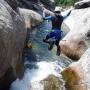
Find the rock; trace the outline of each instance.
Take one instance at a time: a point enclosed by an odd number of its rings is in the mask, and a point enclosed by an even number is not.
[[[72,11],[71,15],[69,16],[73,18],[71,19],[69,19],[67,23],[69,23],[68,25],[71,27],[69,32],[60,42],[61,50],[63,54],[74,60],[76,60],[80,59],[80,58],[85,51],[90,47],[90,34],[89,36],[90,32],[90,8],[85,8],[87,9],[79,9]]]
[[[74,5],[76,9],[79,9],[86,8],[90,7],[90,0],[83,0],[81,1],[80,1],[76,3],[74,4],[76,5]]]
[[[52,15],[50,16],[54,16],[54,13],[51,11],[45,8],[44,9],[46,17],[47,16]]]
[[[0,0],[0,52],[1,50],[0,55],[0,90],[8,90],[9,86],[12,82],[14,80],[18,77],[18,78],[22,78],[23,76],[24,71],[24,67],[22,58],[22,54],[24,46],[25,38],[26,40],[26,35],[27,31],[26,30],[24,21],[21,16],[12,9],[4,0]]]
[[[30,28],[31,30],[31,28],[36,26],[40,24],[43,20],[42,16],[36,12],[28,9],[25,9],[19,8],[19,10],[21,14],[24,18],[26,26],[26,28]]]
[[[53,75],[49,75],[47,78],[40,82],[44,84],[44,90],[60,90],[60,84],[61,84],[59,79],[60,78]]]
[[[20,13],[22,16],[23,18],[24,16],[24,19],[27,31],[27,36],[26,40],[27,46],[25,47],[29,47],[30,45],[30,49],[31,47],[30,43],[28,46],[28,40],[30,36],[31,28],[35,27],[40,24],[43,20],[42,16],[38,13],[32,10],[19,8]]]
[[[18,9],[17,0],[5,0],[12,8],[13,10],[17,11]]]
[[[42,0],[16,0],[18,1],[18,5],[20,8],[24,8],[33,10],[41,14],[42,14],[43,10],[44,6],[45,7],[49,10],[53,11],[53,10],[55,6],[53,0],[46,0],[48,1]]]
[[[27,44],[27,48],[32,48],[32,43],[30,42],[28,43]]]
[[[40,0],[40,2],[44,5],[46,9],[53,11],[54,7],[55,7],[54,0],[50,0],[44,1],[46,0]]]
[[[67,68],[62,72],[62,75],[66,83],[66,86],[67,90],[89,90],[90,88],[90,59],[89,61],[90,57],[90,47],[84,54],[78,62],[75,62],[73,63]]]

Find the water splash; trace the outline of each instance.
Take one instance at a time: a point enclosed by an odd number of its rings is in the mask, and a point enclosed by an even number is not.
[[[51,74],[56,76],[59,77],[60,77],[60,74],[59,74],[61,70],[60,71],[61,67],[57,65],[57,62],[49,62],[41,61],[43,62],[39,62],[36,64],[38,68],[36,69],[26,69],[24,76],[25,77],[21,80],[18,79],[12,83],[10,90],[44,90],[43,86],[44,88],[43,84],[40,83],[40,81],[45,79],[46,78],[50,75],[51,75]]]

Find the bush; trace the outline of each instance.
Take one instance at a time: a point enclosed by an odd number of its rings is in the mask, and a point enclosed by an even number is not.
[[[53,0],[55,1],[55,5],[58,6],[69,6],[74,5],[75,2],[79,0]]]

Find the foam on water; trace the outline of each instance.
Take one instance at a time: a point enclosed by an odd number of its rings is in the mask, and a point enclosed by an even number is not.
[[[43,85],[39,82],[42,80],[43,80],[48,77],[48,76],[52,74],[53,75],[58,76],[56,77],[60,77],[60,73],[59,75],[60,71],[60,67],[55,63],[57,62],[49,62],[41,61],[43,62],[38,62],[37,64],[38,68],[36,69],[26,69],[23,79],[21,80],[18,79],[12,83],[10,90],[44,90],[43,87]]]

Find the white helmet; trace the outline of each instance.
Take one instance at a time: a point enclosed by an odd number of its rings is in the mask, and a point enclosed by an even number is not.
[[[61,13],[62,8],[58,6],[56,6],[54,11],[57,12],[55,11],[60,11]]]

